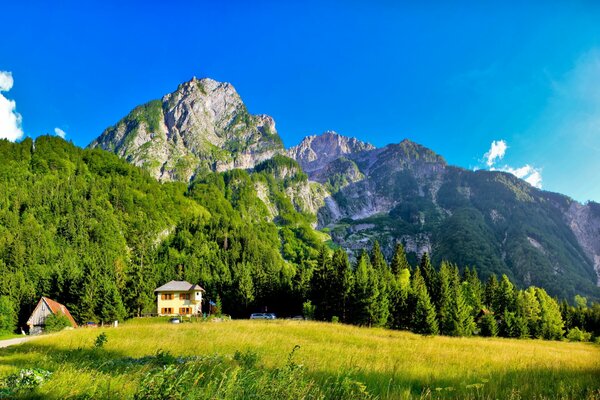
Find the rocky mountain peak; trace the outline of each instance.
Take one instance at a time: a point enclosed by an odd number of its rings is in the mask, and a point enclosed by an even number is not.
[[[327,131],[320,135],[307,136],[300,144],[291,148],[287,151],[288,155],[299,163],[306,172],[309,172],[320,169],[326,165],[342,156],[354,154],[364,151],[376,149],[373,145],[356,139],[343,136],[334,131]]]
[[[189,180],[200,170],[220,171],[235,168],[248,169],[278,153],[283,152],[283,146],[275,128],[275,121],[267,115],[251,115],[234,87],[230,83],[216,81],[209,78],[198,79],[194,78],[179,85],[175,92],[136,108],[115,125],[105,130],[90,146],[111,151],[134,164],[145,168],[159,180]]]

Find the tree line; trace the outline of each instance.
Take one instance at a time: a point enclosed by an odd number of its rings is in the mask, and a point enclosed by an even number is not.
[[[468,336],[474,335],[516,338],[535,338],[558,340],[564,337],[571,340],[589,340],[600,335],[600,304],[594,303],[588,307],[587,299],[576,295],[574,307],[549,296],[543,288],[531,287],[524,289],[517,289],[505,274],[499,279],[493,273],[485,283],[480,280],[475,269],[465,267],[461,274],[458,266],[444,261],[438,268],[434,268],[427,253],[423,255],[418,265],[414,268],[409,264],[402,243],[397,243],[391,263],[387,263],[376,241],[369,253],[363,251],[352,267],[344,250],[338,248],[332,253],[326,248],[322,248],[310,284],[310,301],[304,304],[305,313],[318,320],[339,321],[352,324],[410,330],[416,333],[429,335]]]

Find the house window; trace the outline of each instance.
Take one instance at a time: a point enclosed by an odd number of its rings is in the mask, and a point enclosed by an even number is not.
[[[161,310],[161,314],[173,314],[173,309],[171,308],[162,308]]]
[[[172,300],[173,298],[173,294],[171,293],[164,293],[162,294],[161,295],[161,300]]]
[[[190,300],[190,294],[188,293],[182,293],[179,295],[181,300]]]
[[[188,315],[192,313],[192,309],[189,307],[181,307],[183,308],[179,308],[179,314],[182,315]]]

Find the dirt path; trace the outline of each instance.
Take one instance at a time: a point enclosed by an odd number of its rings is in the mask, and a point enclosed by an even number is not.
[[[0,348],[8,347],[9,346],[23,343],[33,338],[29,336],[25,337],[17,338],[4,340],[0,340]]]

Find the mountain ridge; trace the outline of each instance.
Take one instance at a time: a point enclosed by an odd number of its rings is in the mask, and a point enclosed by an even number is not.
[[[402,242],[414,260],[425,252],[431,253],[435,262],[447,259],[458,264],[476,266],[484,275],[505,273],[521,285],[534,284],[545,287],[555,294],[597,293],[595,285],[600,283],[600,207],[596,203],[580,204],[567,196],[539,190],[510,174],[496,171],[472,171],[449,165],[442,156],[423,146],[408,139],[379,148],[355,138],[349,138],[332,131],[306,137],[298,144],[285,150],[271,117],[250,115],[233,86],[208,79],[193,79],[177,87],[177,91],[163,97],[160,102],[142,106],[142,117],[128,116],[106,131],[89,146],[104,148],[151,172],[157,179],[191,181],[200,173],[224,171],[239,168],[251,171],[260,164],[274,157],[286,156],[298,163],[308,179],[291,179],[284,192],[298,211],[314,215],[315,227],[330,233],[333,241],[354,256],[377,240],[389,257],[396,242]],[[256,186],[255,190],[267,198],[264,188]],[[295,168],[281,170],[280,179]],[[272,218],[277,218],[277,209],[272,207]],[[150,127],[159,133],[148,135]],[[157,169],[156,153],[161,164]],[[275,163],[287,164],[282,158]],[[167,128],[161,131],[161,120]]]

